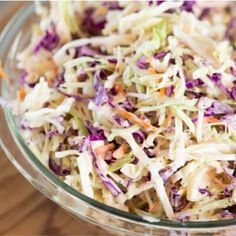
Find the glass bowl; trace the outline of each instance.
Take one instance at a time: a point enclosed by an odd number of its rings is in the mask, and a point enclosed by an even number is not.
[[[9,159],[27,180],[36,188],[46,196],[75,216],[81,219],[88,221],[116,234],[137,235],[231,235],[235,235],[236,225],[236,219],[228,220],[204,222],[179,222],[150,218],[143,218],[137,215],[119,210],[96,201],[78,192],[64,183],[48,170],[34,155],[25,143],[22,137],[18,126],[19,122],[12,114],[10,109],[4,108],[0,113],[2,121],[0,128],[0,143],[4,151]],[[38,21],[34,8],[32,3],[27,3],[11,20],[5,28],[0,37],[0,57],[2,61],[4,69],[9,76],[9,81],[2,80],[0,86],[1,96],[7,99],[14,99],[16,95],[16,90],[19,76],[19,72],[16,67],[16,56],[25,46],[29,42],[31,25]]]

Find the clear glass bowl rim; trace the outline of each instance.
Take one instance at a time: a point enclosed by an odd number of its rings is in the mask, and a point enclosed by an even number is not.
[[[146,220],[140,216],[111,207],[86,196],[66,184],[57,177],[46,168],[38,159],[32,152],[25,143],[17,127],[13,116],[10,110],[4,107],[4,113],[10,130],[12,134],[16,139],[19,146],[23,149],[37,169],[52,182],[60,187],[73,196],[94,207],[109,213],[112,215],[120,217],[125,220],[148,227],[152,227],[157,228],[161,227],[185,229],[214,229],[223,228],[236,225],[236,219],[232,219],[216,221],[185,222],[172,221],[163,219],[159,219],[155,222],[151,222]],[[3,43],[8,37],[11,31],[17,32],[27,19],[30,15],[34,14],[34,8],[33,4],[26,4],[17,11],[17,12],[7,24],[0,35],[0,59],[1,58],[5,49],[1,45],[5,45]],[[3,82],[2,90],[1,92],[6,99],[9,95],[7,92],[7,84]],[[5,144],[1,142],[2,147],[4,150],[8,150]]]

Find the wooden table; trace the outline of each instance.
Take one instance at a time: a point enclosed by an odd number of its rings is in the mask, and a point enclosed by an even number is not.
[[[108,235],[108,233],[98,227],[92,225],[74,218],[68,213],[48,199],[30,185],[18,172],[10,162],[0,148],[0,169],[1,167],[0,176],[0,235],[64,235],[80,235],[78,236],[87,235]],[[22,3],[23,2],[16,2],[6,3],[0,1],[0,31],[7,21]],[[0,118],[0,125],[1,123],[1,116]]]

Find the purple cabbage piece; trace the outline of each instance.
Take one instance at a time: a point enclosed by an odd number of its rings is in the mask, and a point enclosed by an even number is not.
[[[112,64],[117,64],[117,59],[115,58],[111,58],[107,60],[109,61],[108,62]]]
[[[47,30],[45,34],[41,39],[39,43],[37,44],[33,50],[34,53],[37,53],[40,49],[44,49],[48,51],[52,51],[54,49],[58,47],[60,39],[59,40],[59,36],[55,31],[51,32],[50,32]]]
[[[228,39],[229,39],[233,44],[236,39],[236,30],[235,32],[236,24],[236,17],[233,17],[230,21],[227,26],[227,29],[225,34]]]
[[[75,58],[81,57],[84,56],[93,57],[99,54],[99,51],[92,48],[88,45],[83,45],[85,46],[82,46],[78,48],[77,47]]]
[[[24,130],[33,131],[33,128],[29,126],[29,125],[22,122],[21,125],[21,129]]]
[[[109,96],[107,90],[103,87],[105,86],[100,86],[97,90],[96,94],[95,101],[94,101],[97,106],[100,106],[108,102],[109,100]]]
[[[212,196],[212,195],[207,188],[199,188],[199,192],[204,195],[208,196]]]
[[[225,188],[223,193],[224,197],[231,197],[233,192],[234,186],[234,184],[229,184],[231,185],[227,185]]]
[[[229,115],[234,114],[234,110],[228,105],[220,102],[216,100],[211,99],[207,97],[201,97],[199,101],[199,106],[201,103],[201,107],[205,109],[205,116],[218,115]]]
[[[181,10],[183,10],[189,12],[193,12],[193,7],[195,6],[196,2],[197,1],[192,1],[194,0],[190,1],[184,1],[183,6],[182,4]]]
[[[58,130],[53,130],[46,133],[46,135],[47,137],[51,138],[55,136],[59,135],[59,134]]]
[[[232,99],[236,101],[236,86],[234,86],[233,88],[232,86],[231,93],[231,97],[234,98]]]
[[[98,127],[94,127],[91,123],[87,121],[86,124],[87,129],[89,130],[90,136],[90,141],[101,140],[106,140],[105,133],[104,135],[104,130],[102,128]]]
[[[70,170],[66,169],[63,169],[62,166],[62,159],[58,160],[54,160],[53,158],[49,157],[49,159],[48,164],[51,171],[55,174],[59,176],[65,176],[70,174]]]
[[[213,73],[210,77],[209,75],[210,80],[229,98],[231,98],[231,94],[229,90],[224,86],[221,80],[222,79],[222,75],[219,73]]]
[[[224,122],[230,126],[235,130],[236,130],[236,114],[231,114],[233,115],[226,115],[220,118],[221,121]]]
[[[156,157],[155,150],[154,149],[150,147],[151,148],[144,148],[144,152],[146,153],[149,158],[153,158]]]
[[[183,215],[179,217],[178,216],[178,220],[182,222],[186,222],[190,220],[190,216],[188,215]]]
[[[132,134],[134,138],[137,143],[142,144],[146,138],[146,135],[140,130],[137,131]]]
[[[188,89],[193,88],[196,86],[201,87],[205,85],[205,84],[202,80],[198,78],[199,79],[193,80],[186,80],[186,86]]]
[[[96,72],[94,76],[94,81],[93,86],[95,90],[99,90],[98,89],[101,85],[102,84],[102,80],[105,80],[107,77],[108,76],[106,72],[102,70],[100,71],[101,70],[97,71]]]
[[[121,103],[118,104],[127,111],[130,112],[134,112],[136,110],[135,106],[130,97],[127,97],[125,102]]]
[[[154,58],[159,60],[163,58],[167,55],[168,52],[162,51],[157,53],[154,55]]]
[[[154,1],[150,0],[148,1],[149,5],[153,5],[151,4],[156,3],[157,5],[161,5],[164,1],[165,3],[165,0],[158,0]]]
[[[141,69],[148,69],[149,65],[149,62],[146,61],[145,57],[142,56],[141,58],[136,61],[136,65]]]
[[[187,202],[186,198],[182,198],[178,191],[179,190],[175,187],[172,187],[170,190],[170,201],[173,208],[174,212],[178,212],[185,208],[186,204],[187,206]]]
[[[108,177],[103,173],[99,167],[99,166],[96,159],[96,155],[92,149],[91,145],[90,143],[89,150],[92,156],[93,161],[93,165],[99,177],[105,186],[109,189],[113,196],[117,196],[122,193],[121,189],[115,184],[113,180]]]
[[[87,99],[85,98],[84,98],[79,95],[67,94],[69,93],[64,92],[59,89],[57,91],[67,97],[72,98],[73,98],[77,101],[84,101]]]
[[[151,173],[152,172],[148,171],[147,175],[143,177],[145,181],[150,181],[152,177]]]
[[[201,13],[198,18],[200,19],[198,20],[202,20],[207,16],[208,16],[210,12],[210,8],[203,8]]]
[[[94,13],[96,9],[92,7],[90,7],[86,9],[84,13],[84,17],[82,23],[83,30],[87,32],[91,35],[96,36],[96,35],[100,35],[102,30],[105,26],[106,22],[106,20],[105,16],[95,16]]]
[[[59,88],[61,84],[63,84],[65,82],[64,73],[65,72],[62,73],[57,75],[57,76],[55,80],[54,85],[55,88]]]
[[[100,106],[108,102],[110,99],[108,92],[105,88],[103,83],[102,82],[103,79],[106,78],[107,74],[103,71],[97,71],[94,76],[94,88],[96,91],[96,96],[94,101],[97,106]]]
[[[113,116],[113,118],[116,122],[117,124],[124,128],[130,127],[130,123],[125,119],[122,117],[118,115],[114,115],[116,116]]]
[[[105,6],[110,10],[121,10],[124,8],[120,6],[118,1],[106,1],[104,2],[103,3],[104,7]]]
[[[173,170],[170,166],[166,166],[166,167],[162,169],[159,171],[159,175],[160,175],[164,183],[165,184],[173,173]]]
[[[174,90],[174,86],[173,85],[169,86],[166,90],[166,96],[171,97],[172,93],[173,95]]]
[[[28,73],[27,72],[23,72],[20,76],[20,77],[19,81],[20,85],[24,86],[22,85],[26,85],[32,88],[38,83],[38,80],[34,82],[27,82],[26,80]]]
[[[231,72],[231,73],[235,78],[236,76],[236,65],[234,65],[234,66],[230,68]]]
[[[220,210],[219,213],[222,218],[234,218],[234,214],[232,214],[229,210],[225,209],[224,210]]]

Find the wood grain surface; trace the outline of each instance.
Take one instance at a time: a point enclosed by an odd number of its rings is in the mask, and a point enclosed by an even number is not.
[[[100,236],[105,235],[111,235],[98,227],[92,225],[81,220],[77,219],[48,199],[35,189],[24,179],[10,162],[0,148],[0,169],[1,167],[0,176],[0,235],[58,235],[56,236],[76,235],[80,236],[87,235],[96,235]],[[11,2],[9,3],[0,1],[0,31],[6,23],[23,2]],[[1,116],[0,118],[0,126],[1,124]]]

